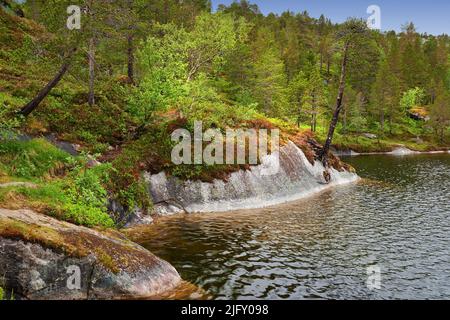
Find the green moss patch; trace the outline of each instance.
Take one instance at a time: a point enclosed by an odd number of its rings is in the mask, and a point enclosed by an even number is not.
[[[14,140],[4,141],[0,141],[0,162],[4,170],[11,176],[31,179],[36,178],[40,178],[46,175],[57,175],[63,173],[68,162],[69,155],[53,146],[51,143],[43,139],[35,139],[28,141],[18,141]]]
[[[124,269],[128,271],[137,271],[147,262],[149,266],[156,262],[156,257],[122,237],[117,237],[110,233],[104,233],[100,231],[94,231],[59,222],[30,212],[25,213],[29,216],[31,213],[33,221],[21,216],[22,212],[17,212],[18,218],[0,214],[0,237],[11,239],[19,239],[27,242],[39,244],[54,251],[63,253],[67,256],[81,258],[94,254],[102,265],[113,273],[117,273]]]

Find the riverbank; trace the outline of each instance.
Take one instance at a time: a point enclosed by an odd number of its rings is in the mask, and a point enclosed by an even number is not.
[[[387,152],[364,152],[360,153],[353,150],[339,150],[333,149],[333,153],[340,157],[366,156],[375,155],[392,155],[396,156],[411,155],[417,155],[421,154],[425,155],[430,154],[450,154],[450,150],[445,150],[447,149],[442,150],[428,151],[418,151],[409,149],[403,146],[398,146],[391,151]]]
[[[338,155],[349,155],[350,152],[361,154],[386,154],[394,151],[398,149],[408,149],[414,152],[421,152],[425,153],[430,152],[439,152],[450,151],[450,144],[447,142],[442,142],[433,137],[428,134],[421,137],[405,132],[404,134],[396,136],[396,135],[382,137],[374,133],[355,133],[343,135],[341,134],[336,134],[333,140],[333,150]],[[315,134],[316,139],[321,143],[327,138],[323,131],[320,131]]]

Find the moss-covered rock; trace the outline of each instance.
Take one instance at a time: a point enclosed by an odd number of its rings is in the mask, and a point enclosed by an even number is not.
[[[140,246],[128,240],[120,232],[94,230],[64,222],[27,210],[19,210],[15,211],[0,209],[0,273],[4,277],[5,289],[12,290],[17,298],[32,299],[106,299],[126,297],[147,297],[161,295],[179,285],[181,279],[176,270],[168,263],[158,258]],[[79,288],[75,277],[79,273]]]

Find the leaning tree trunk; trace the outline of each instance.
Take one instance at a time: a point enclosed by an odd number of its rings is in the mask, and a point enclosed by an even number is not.
[[[135,23],[132,18],[129,22],[127,38],[127,69],[128,79],[129,83],[133,85],[135,84],[134,73],[134,59],[135,61],[134,52],[135,51],[134,44],[134,28]],[[127,6],[129,13],[130,17],[134,17],[133,13],[134,11],[133,4],[134,0],[128,0],[127,2]]]
[[[128,55],[127,53],[128,59],[128,79],[130,83],[130,84],[134,84],[134,38],[132,33],[130,32],[131,33],[127,36],[128,48]]]
[[[37,96],[20,110],[18,113],[26,117],[32,113],[49,93],[60,81],[63,77],[69,68],[71,63],[72,63],[71,58],[72,54],[77,50],[73,48],[73,51],[69,55],[69,57],[65,59],[65,61],[58,72],[52,80],[39,92]]]
[[[95,76],[95,41],[93,37],[90,39],[89,48],[88,58],[89,60],[89,91],[88,100],[89,106],[93,106],[95,103],[95,94],[94,90]]]
[[[320,155],[320,159],[325,167],[328,167],[328,156],[333,137],[338,121],[340,113],[342,109],[342,104],[345,87],[346,72],[347,66],[348,54],[350,43],[347,41],[344,47],[344,55],[342,63],[341,72],[340,82],[337,100],[335,109],[331,123],[329,129],[326,141],[324,146]]]

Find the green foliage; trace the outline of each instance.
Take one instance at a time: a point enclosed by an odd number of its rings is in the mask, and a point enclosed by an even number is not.
[[[183,85],[185,80],[187,67],[186,60],[186,42],[187,32],[183,29],[179,29],[172,25],[159,25],[154,28],[165,35],[163,38],[149,37],[142,48],[138,53],[139,66],[141,71],[140,76],[140,86],[134,92],[129,101],[129,111],[135,118],[138,123],[145,123],[150,120],[153,114],[157,110],[163,110],[173,105],[177,98],[184,94],[184,90]]]
[[[16,107],[22,103],[22,100],[13,97],[5,93],[0,92],[0,140],[10,137],[16,133],[18,128],[20,127],[21,121],[19,117],[12,115]]]
[[[107,227],[111,227],[115,224],[108,215],[107,210],[108,193],[103,185],[109,180],[109,171],[111,167],[109,166],[101,166],[90,169],[86,169],[81,167],[76,168],[71,173],[71,179],[68,180],[68,186],[65,192],[70,202],[64,206],[66,218],[78,224],[90,226],[94,226],[98,225]]]
[[[33,206],[41,207],[44,206],[47,212],[54,215],[59,218],[73,223],[90,227],[98,226],[105,227],[113,227],[114,223],[107,212],[107,207],[108,195],[104,186],[109,178],[108,173],[111,166],[101,166],[90,169],[86,169],[83,162],[75,161],[76,165],[67,178],[39,184],[38,188],[19,188],[18,192],[29,199],[29,203]]]
[[[47,174],[50,174],[52,170],[57,170],[63,168],[68,161],[68,154],[60,150],[44,139],[36,139],[28,141],[24,141],[8,140],[0,142],[0,162],[7,167],[10,175],[18,177],[31,179],[36,178],[40,178]]]
[[[438,137],[441,143],[443,143],[445,139],[446,132],[450,126],[450,103],[449,105],[450,98],[450,94],[443,86],[443,84],[439,84],[437,91],[437,99],[433,104],[431,108],[431,125],[433,129]]]
[[[150,209],[151,205],[146,187],[142,179],[141,171],[144,169],[153,170],[162,170],[164,162],[161,158],[166,154],[170,154],[170,138],[168,133],[163,131],[165,127],[162,123],[161,126],[153,129],[136,141],[125,146],[121,153],[112,163],[112,167],[109,173],[110,179],[107,186],[111,192],[111,196],[122,205],[129,209],[134,209],[136,206],[144,209]]]
[[[114,227],[114,222],[105,210],[89,205],[77,203],[70,203],[65,205],[63,209],[65,212],[63,217],[64,219],[73,223],[90,227],[100,226],[103,227],[110,228]]]
[[[29,141],[8,140],[0,142],[0,170],[5,170],[9,176],[19,178],[26,181],[31,180],[38,184],[37,188],[18,187],[17,190],[28,199],[28,203],[40,207],[46,207],[51,212],[68,221],[82,225],[111,227],[114,225],[107,213],[107,207],[108,193],[104,186],[108,183],[111,165],[103,165],[87,170],[86,161],[82,158],[74,159],[66,153],[58,149],[44,139],[34,139]],[[5,201],[3,193],[0,201]],[[55,178],[64,174],[64,178]],[[50,176],[54,176],[55,179],[49,180]]]
[[[264,123],[276,126],[289,133],[298,134],[296,125],[312,129],[323,143],[336,100],[342,58],[341,47],[351,41],[343,108],[334,141],[335,146],[360,151],[387,151],[399,143],[418,149],[431,149],[448,141],[449,127],[450,41],[448,37],[421,36],[410,24],[400,33],[368,32],[361,21],[352,19],[346,23],[335,25],[324,17],[313,19],[305,12],[263,16],[257,7],[244,1],[221,7],[217,13],[211,13],[209,0],[185,1],[169,0],[93,1],[92,14],[83,13],[84,28],[82,32],[68,30],[65,25],[68,0],[47,1],[27,1],[24,5],[26,15],[34,20],[22,19],[0,10],[0,172],[1,179],[33,181],[39,185],[37,189],[9,189],[0,191],[0,202],[6,201],[9,192],[19,192],[28,205],[44,209],[68,221],[90,226],[112,226],[106,207],[107,197],[113,198],[128,208],[140,207],[151,210],[147,189],[142,177],[142,171],[154,173],[164,170],[177,177],[208,180],[235,169],[224,166],[174,166],[170,161],[171,132],[179,127],[192,131],[195,121],[203,121],[203,129],[257,126]],[[17,132],[33,136],[54,132],[59,139],[79,144],[91,154],[103,154],[108,164],[87,170],[85,160],[73,159],[42,139],[20,142],[9,139]],[[70,70],[29,118],[21,119],[15,115],[55,74],[64,54],[76,45],[79,51],[72,57]],[[95,38],[95,105],[89,106],[87,100],[89,74],[86,53],[90,38]],[[419,104],[430,118],[429,122],[409,119],[407,111]],[[133,84],[125,73],[134,61],[135,65]],[[365,132],[376,133],[380,139],[366,139]],[[410,142],[419,136],[425,143]]]
[[[145,124],[151,119],[155,111],[163,111],[169,108],[181,105],[188,108],[194,108],[198,105],[218,102],[216,90],[207,83],[214,70],[219,70],[224,63],[224,56],[235,48],[238,42],[245,39],[248,27],[243,20],[234,21],[232,17],[221,13],[213,14],[203,14],[198,17],[193,30],[189,31],[171,24],[154,26],[154,34],[163,36],[150,36],[138,54],[138,58],[140,69],[140,84],[130,99],[129,110],[139,124]],[[201,88],[202,94],[198,94],[198,88]]]
[[[279,49],[275,41],[275,35],[268,29],[262,28],[258,33],[257,37],[254,44],[257,58],[254,63],[255,83],[253,88],[255,98],[258,103],[260,111],[272,116],[280,116],[286,113],[286,108],[288,104],[287,87],[287,80],[285,72],[285,65],[279,55]]]
[[[409,90],[405,92],[404,93],[400,102],[400,104],[403,109],[403,110],[407,111],[412,108],[418,106],[422,103],[425,96],[424,90],[421,88],[416,87],[414,88]]]
[[[2,287],[0,287],[0,300],[4,300],[4,291]]]

